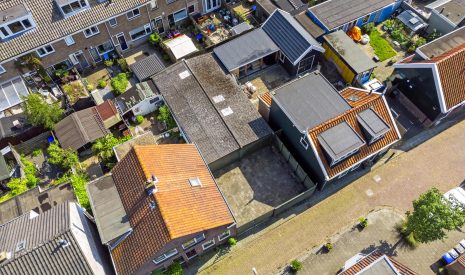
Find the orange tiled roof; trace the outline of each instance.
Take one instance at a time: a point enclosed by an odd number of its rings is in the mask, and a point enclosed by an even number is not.
[[[449,51],[430,59],[420,60],[413,60],[413,56],[405,59],[400,63],[409,64],[414,64],[418,63],[427,64],[436,64],[438,70],[444,97],[447,109],[449,109],[465,101],[465,71],[464,67],[465,61],[465,44],[463,44]]]
[[[264,101],[263,102],[269,106],[271,106],[272,102],[272,97],[270,93],[268,92],[265,93],[261,95],[260,94],[260,98]]]
[[[198,232],[234,223],[232,216],[213,178],[194,144],[179,144],[177,145],[136,145],[134,149],[146,177],[149,178],[153,175],[157,177],[159,181],[156,185],[158,190],[155,194],[155,198],[161,212],[164,221],[172,239],[184,236]],[[201,182],[201,187],[192,187],[189,183],[190,178],[199,178]]]
[[[192,144],[175,144],[173,145],[136,145],[115,167],[112,171],[114,181],[124,207],[134,231],[111,252],[118,274],[132,274],[142,265],[154,257],[172,239],[213,228],[234,223],[234,220],[217,186],[196,147]],[[145,190],[146,180],[153,175],[158,178],[157,191],[153,197],[147,196]],[[202,187],[191,187],[187,179],[198,176],[202,183]],[[155,198],[156,208],[151,210],[148,205]]]
[[[397,132],[394,122],[391,118],[389,109],[381,95],[377,93],[369,93],[368,91],[352,88],[347,88],[340,93],[346,100],[352,108],[338,116],[319,125],[309,130],[309,135],[312,141],[329,177],[331,178],[349,168],[358,162],[379,151],[389,145],[400,139],[400,137]],[[358,113],[371,107],[389,126],[390,130],[386,133],[382,139],[370,145],[366,144],[361,147],[359,153],[353,155],[334,167],[330,167],[322,148],[319,143],[318,135],[344,121],[348,123],[359,135],[363,137],[362,131],[356,117]],[[355,101],[349,100],[355,95],[358,99]]]
[[[385,255],[377,251],[375,251],[365,257],[354,265],[348,269],[338,274],[339,275],[355,275],[373,263],[380,258],[384,256]],[[419,274],[415,272],[410,269],[401,263],[388,256],[386,256],[392,263],[401,275],[416,275]]]

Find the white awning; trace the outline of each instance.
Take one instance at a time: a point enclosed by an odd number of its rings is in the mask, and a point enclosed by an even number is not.
[[[195,45],[189,37],[185,35],[182,35],[178,37],[166,42],[165,44],[167,48],[171,51],[174,57],[178,60],[194,52],[198,51],[198,50]]]

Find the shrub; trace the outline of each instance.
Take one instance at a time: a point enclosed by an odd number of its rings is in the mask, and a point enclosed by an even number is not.
[[[366,34],[370,34],[375,28],[374,22],[373,24],[372,22],[370,23],[365,24],[362,28],[362,31]]]
[[[91,84],[87,84],[86,87],[88,91],[90,91],[94,90],[94,86]]]
[[[165,105],[164,105],[159,108],[159,115],[157,116],[157,120],[165,123],[167,128],[170,129],[176,127],[176,123],[170,112],[169,108]]]
[[[121,58],[117,60],[117,62],[123,72],[128,72],[129,70],[129,68],[126,60],[127,59]]]
[[[441,35],[440,31],[439,33],[435,28],[432,33],[430,33],[427,37],[427,41],[429,42],[434,40],[440,37]]]
[[[110,59],[106,60],[105,59],[104,64],[108,67],[112,67],[114,64],[114,60]]]
[[[394,28],[394,20],[390,19],[389,19],[385,21],[384,21],[383,25],[388,29],[390,29]]]
[[[301,270],[302,270],[303,266],[301,262],[298,260],[296,259],[292,261],[291,260],[290,267],[293,272],[297,272]]]
[[[157,46],[159,45],[161,41],[161,36],[157,33],[156,32],[152,33],[149,37],[149,42],[153,45]]]
[[[64,69],[58,69],[57,70],[56,69],[54,73],[57,77],[61,78],[64,78],[69,76],[69,71]]]
[[[114,154],[113,147],[122,143],[130,139],[130,137],[126,137],[118,138],[114,136],[112,135],[114,134],[109,134],[104,137],[97,139],[92,146],[92,151],[101,159],[106,163],[111,163],[115,161],[114,158]]]
[[[168,54],[163,54],[162,57],[164,61],[170,61],[170,58]]]
[[[25,175],[25,179],[22,181],[25,181],[25,186],[26,184],[27,188],[31,188],[35,187],[38,183],[39,182],[39,178],[37,178],[37,169],[32,161],[30,161],[22,157],[21,156],[21,161],[24,167],[23,167]]]
[[[25,96],[22,106],[27,119],[31,124],[36,126],[40,125],[48,129],[52,129],[56,123],[61,119],[63,112],[63,108],[62,110],[58,103],[52,104],[47,103],[43,97],[38,93],[33,93],[26,97]]]
[[[232,237],[228,239],[228,243],[230,247],[231,245],[231,247],[236,245],[237,244],[237,240],[234,238]]]
[[[406,37],[405,36],[400,29],[395,29],[397,30],[393,30],[391,33],[392,38],[398,42],[402,44],[403,43],[406,41]]]
[[[33,150],[32,155],[33,157],[37,157],[38,156],[42,153],[42,149],[41,148],[37,148]]]
[[[137,115],[136,118],[136,122],[137,124],[141,124],[144,120],[144,117],[141,115]]]
[[[101,79],[100,79],[97,84],[97,88],[102,89],[106,87],[107,86],[107,82],[105,80]]]
[[[121,73],[111,79],[111,85],[114,91],[117,95],[119,95],[125,92],[128,84],[128,80],[126,75],[125,73]]]
[[[180,263],[176,261],[169,266],[166,272],[166,274],[171,275],[182,275],[183,273],[183,269]]]
[[[359,218],[359,223],[362,228],[366,228],[368,225],[368,219],[366,217],[363,217]]]

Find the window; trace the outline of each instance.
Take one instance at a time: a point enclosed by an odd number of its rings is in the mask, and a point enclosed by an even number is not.
[[[279,54],[279,59],[281,63],[284,63],[285,61],[285,56],[281,51]]]
[[[159,264],[160,263],[177,254],[178,252],[176,248],[172,250],[171,250],[160,256],[154,259],[153,261],[155,264]]]
[[[193,4],[189,6],[188,7],[188,13],[190,14],[195,12],[195,5]]]
[[[94,26],[84,30],[84,34],[86,38],[88,38],[95,35],[99,33],[99,30],[97,26]]]
[[[174,23],[175,22],[177,22],[182,20],[186,18],[187,18],[187,14],[186,9],[183,9],[179,11],[172,14],[173,16]]]
[[[218,236],[218,240],[221,241],[225,239],[230,236],[230,230],[228,230],[222,233],[222,234]]]
[[[155,30],[160,34],[164,33],[165,31],[163,23],[162,17],[157,17],[153,22],[152,20]]]
[[[108,41],[104,43],[100,45],[99,45],[96,47],[99,54],[102,55],[114,49],[113,44],[111,41]]]
[[[361,163],[358,163],[358,164],[352,167],[350,171],[354,171],[358,169],[361,165]]]
[[[333,160],[330,166],[332,167],[337,164],[341,162],[351,156],[357,153],[358,153],[359,149],[356,149],[354,150],[339,158],[340,159]]]
[[[113,18],[108,21],[108,22],[111,27],[113,27],[117,26],[117,22],[116,18]]]
[[[19,19],[18,21],[12,22],[8,24],[4,25],[0,27],[0,38],[2,38],[3,39],[28,30],[34,28],[35,26],[32,20],[32,18],[27,18],[23,17],[23,19]]]
[[[197,187],[202,185],[201,182],[201,180],[197,177],[193,178],[189,178],[189,182],[192,187]]]
[[[137,40],[141,38],[150,34],[151,32],[151,28],[150,24],[147,24],[142,27],[137,28],[129,32],[129,34],[132,40]]]
[[[149,104],[153,104],[159,102],[160,100],[160,98],[158,97],[154,97],[156,98],[150,99]]]
[[[348,174],[349,170],[347,170],[345,171],[338,176],[339,179],[343,177]]]
[[[215,245],[215,240],[213,239],[211,240],[206,242],[202,244],[203,251],[204,250],[205,250]]]
[[[75,42],[72,36],[72,35],[65,37],[65,39],[64,39],[67,46],[69,46],[75,44]]]
[[[204,240],[205,240],[205,236],[202,232],[202,234],[196,236],[192,239],[182,244],[183,249],[185,249],[189,248],[198,243]]]
[[[6,72],[6,71],[2,65],[0,65],[0,74],[2,74]]]
[[[50,54],[54,52],[54,48],[50,45],[47,45],[43,47],[38,49],[37,52],[40,57],[43,57]]]
[[[65,17],[73,15],[85,9],[89,8],[89,6],[86,0],[76,0],[78,1],[73,1],[60,7]]]
[[[138,7],[137,9],[132,10],[127,13],[126,16],[127,14],[127,19],[130,20],[131,20],[140,15],[140,11]]]
[[[301,145],[305,148],[306,151],[308,149],[309,145],[308,141],[306,136],[302,136],[304,137],[301,137],[300,141]]]

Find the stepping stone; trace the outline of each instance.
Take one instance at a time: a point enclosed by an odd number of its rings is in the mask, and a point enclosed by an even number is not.
[[[374,195],[374,193],[371,189],[367,189],[366,192],[365,192],[368,197],[370,197]]]
[[[373,178],[373,179],[376,183],[380,183],[381,181],[381,177],[379,175],[375,175]]]

